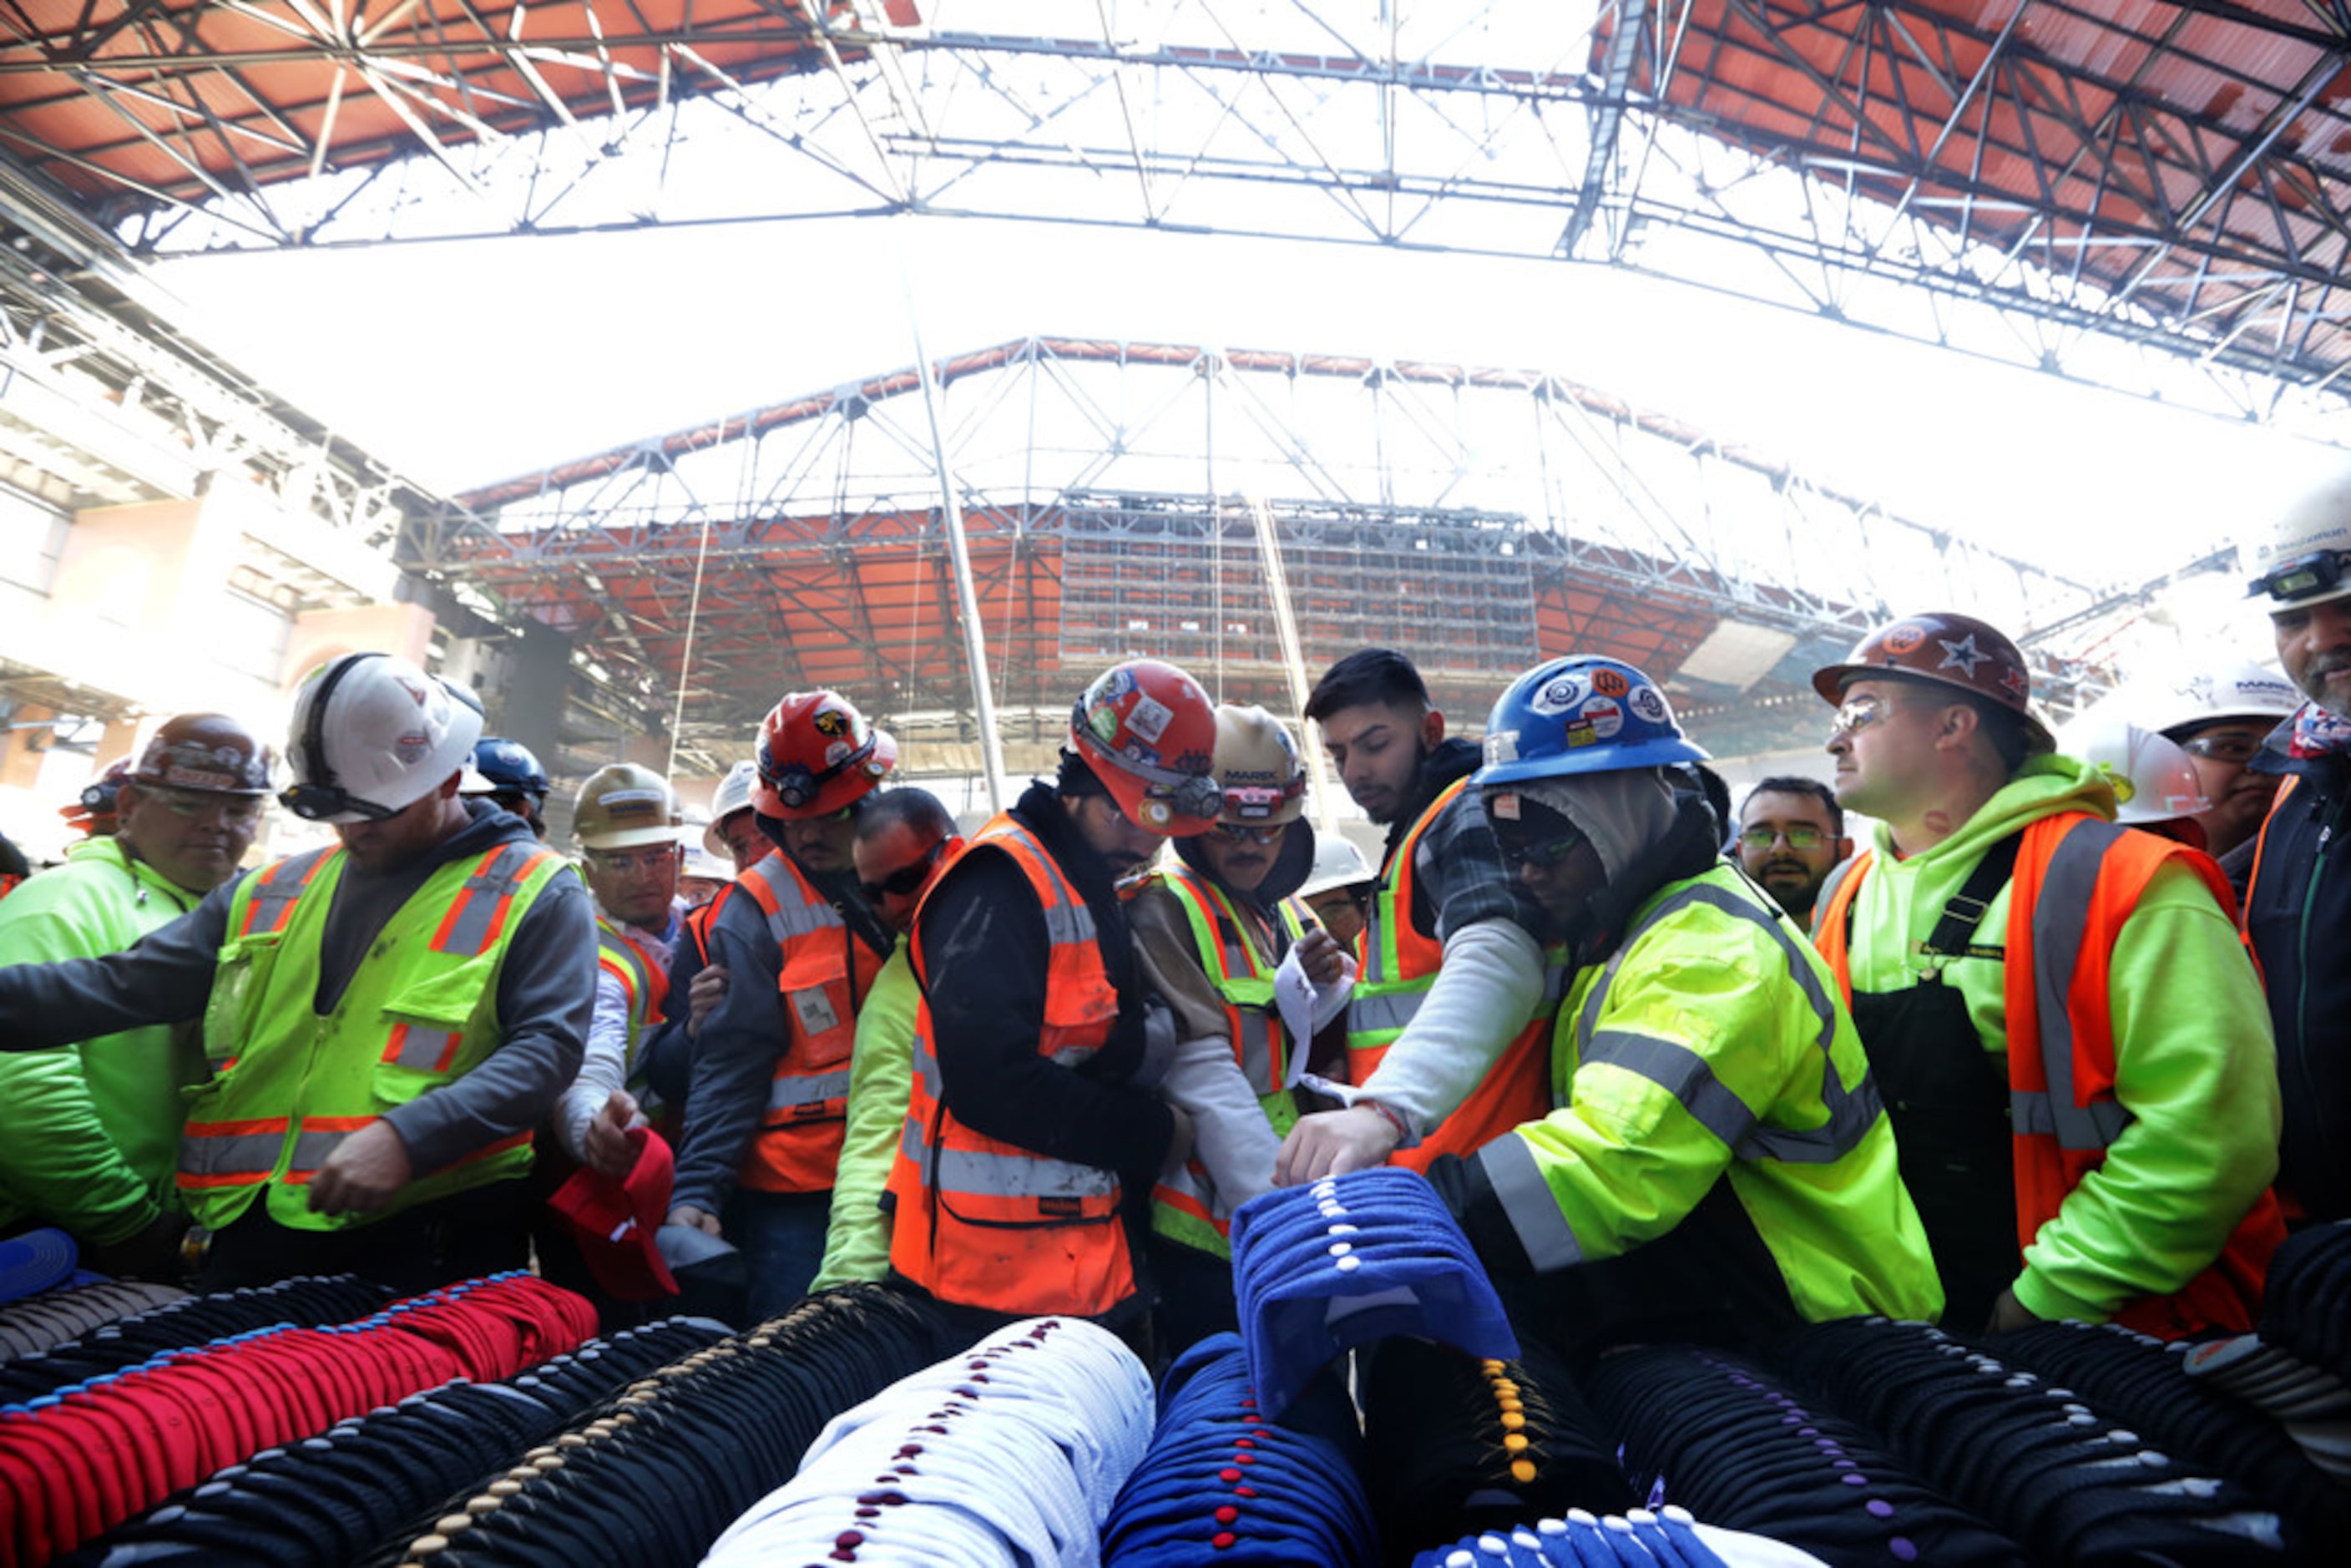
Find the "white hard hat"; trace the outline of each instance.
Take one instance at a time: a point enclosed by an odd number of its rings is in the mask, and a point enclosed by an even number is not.
[[[757,763],[747,759],[735,764],[724,777],[714,792],[710,821],[702,833],[702,842],[713,856],[732,863],[731,850],[719,831],[726,820],[737,812],[753,809],[752,790],[757,781]]]
[[[680,829],[677,835],[684,852],[680,873],[682,878],[694,878],[723,883],[734,881],[737,874],[730,858],[711,852],[701,841],[704,829],[688,826]]]
[[[298,690],[287,750],[293,783],[280,797],[289,810],[308,821],[346,824],[387,818],[434,792],[447,779],[461,773],[485,724],[479,700],[462,685],[432,677],[404,660],[375,652],[345,654],[309,672]]]
[[[2266,595],[2273,612],[2290,607],[2298,608],[2351,596],[2351,470],[2344,470],[2298,497],[2274,523],[2266,538],[2240,546],[2241,565],[2252,577],[2248,596]]]
[[[2116,821],[2123,825],[2142,825],[2199,815],[2210,810],[2189,756],[2175,742],[2114,715],[2091,715],[2076,720],[2057,736],[2061,752],[2095,767],[2112,785],[2117,803]]]
[[[1298,892],[1298,896],[1310,897],[1332,890],[1374,880],[1375,874],[1356,845],[1336,832],[1318,837],[1310,874]]]
[[[2283,676],[2251,662],[2231,662],[2191,672],[2181,677],[2150,685],[2132,696],[2133,716],[2147,727],[2168,735],[2187,727],[2234,719],[2275,721],[2290,716],[2301,706],[2302,694]]]

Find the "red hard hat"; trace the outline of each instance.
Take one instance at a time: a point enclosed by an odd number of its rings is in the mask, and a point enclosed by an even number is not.
[[[164,722],[149,742],[129,777],[134,785],[168,787],[183,790],[258,798],[270,793],[271,756],[266,746],[239,722],[225,715],[200,713],[177,716]]]
[[[1115,664],[1090,685],[1073,707],[1070,742],[1133,822],[1151,831],[1177,838],[1206,832],[1215,825],[1224,804],[1213,770],[1217,732],[1216,713],[1204,689],[1189,674],[1168,664],[1145,658]]]
[[[1986,699],[2018,715],[2043,751],[2055,748],[2051,732],[2032,707],[2030,674],[2020,648],[2005,634],[1983,621],[1947,612],[1910,615],[1873,632],[1857,644],[1844,662],[1815,671],[1812,684],[1831,705],[1842,705],[1845,686],[1859,677],[1891,674],[1947,685]]]
[[[762,816],[789,821],[828,816],[872,792],[895,764],[898,747],[890,734],[872,727],[852,704],[831,690],[787,695],[762,722],[755,761],[757,774],[751,792],[753,809]]]

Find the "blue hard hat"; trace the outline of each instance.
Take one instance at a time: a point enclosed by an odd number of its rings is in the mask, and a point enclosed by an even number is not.
[[[531,750],[517,740],[484,736],[475,745],[469,766],[498,790],[513,790],[544,797],[550,788],[548,775]]]
[[[1666,695],[1648,676],[1629,664],[1604,657],[1583,655],[1553,659],[1520,675],[1499,698],[1487,722],[1483,766],[1472,780],[1479,786],[1709,759],[1709,754],[1687,739],[1675,719]]]

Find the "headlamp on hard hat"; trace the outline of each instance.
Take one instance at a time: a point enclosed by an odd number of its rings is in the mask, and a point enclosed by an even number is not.
[[[2248,586],[2248,598],[2266,593],[2273,601],[2285,604],[2336,590],[2351,578],[2351,550],[2322,549],[2278,564]]]

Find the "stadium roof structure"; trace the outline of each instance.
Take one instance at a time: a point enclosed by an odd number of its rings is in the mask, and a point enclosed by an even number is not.
[[[1393,0],[1345,13],[1298,0],[100,0],[45,6],[0,4],[0,189],[15,210],[50,208],[107,229],[133,254],[862,214],[980,214],[1606,262],[2080,378],[2343,435],[2350,156],[2346,11],[2310,0]]]
[[[1701,741],[1726,757],[1818,744],[1826,716],[1807,679],[1930,583],[2001,625],[2057,629],[2032,647],[2040,692],[2062,714],[2103,690],[2135,601],[1913,523],[1663,416],[1542,372],[1262,350],[1034,337],[935,361],[935,403],[912,366],[475,489],[409,530],[403,564],[493,616],[550,627],[572,638],[608,711],[675,736],[684,758],[713,770],[747,753],[763,711],[787,690],[834,686],[898,734],[913,773],[977,773],[977,706],[959,634],[942,480],[964,520],[998,732],[1032,764],[1060,739],[1076,690],[1118,657],[1156,655],[1193,669],[1218,697],[1296,715],[1305,677],[1354,647],[1385,643],[1413,654],[1458,728],[1475,730],[1501,685],[1541,656],[1574,651],[1625,657],[1667,683]]]

